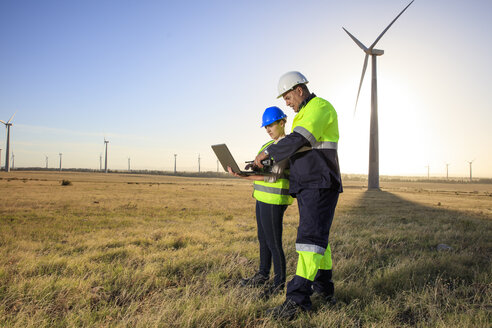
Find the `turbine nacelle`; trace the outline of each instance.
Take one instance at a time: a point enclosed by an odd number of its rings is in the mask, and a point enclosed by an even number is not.
[[[384,50],[376,49],[372,49],[370,53],[369,54],[371,55],[380,56],[384,54]]]

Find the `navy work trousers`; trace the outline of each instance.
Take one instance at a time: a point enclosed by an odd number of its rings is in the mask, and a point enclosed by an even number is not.
[[[339,191],[328,189],[303,189],[296,194],[299,210],[300,218],[296,242],[296,244],[313,245],[326,249],[329,241],[329,235],[332,222],[339,195]],[[286,297],[291,299],[306,310],[311,309],[311,304],[310,297],[313,292],[313,282],[300,276],[296,275],[287,285],[287,293]],[[333,285],[331,281],[331,270],[319,270],[314,280],[314,286],[317,292],[321,292],[327,294],[333,293]]]
[[[277,205],[264,203],[260,201],[256,201],[256,213],[258,237],[260,249],[260,263],[259,272],[265,276],[269,276],[272,260],[273,258],[274,273],[275,271],[274,282],[275,286],[282,286],[285,284],[286,276],[286,264],[284,252],[282,246],[282,233],[283,215],[288,205]]]

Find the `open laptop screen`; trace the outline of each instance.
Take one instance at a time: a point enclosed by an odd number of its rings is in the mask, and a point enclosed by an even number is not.
[[[251,171],[241,171],[237,163],[230,152],[226,144],[219,144],[211,146],[213,150],[220,162],[224,170],[224,171],[228,172],[227,167],[231,167],[232,171],[239,174],[248,175],[263,175],[262,173]]]

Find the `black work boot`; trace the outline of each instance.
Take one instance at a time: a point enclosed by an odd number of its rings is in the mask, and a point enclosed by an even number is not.
[[[334,295],[334,285],[332,279],[332,270],[323,270],[319,269],[317,273],[313,285],[312,284],[313,294],[312,301],[315,302],[319,301],[321,303],[329,305],[335,305],[337,301]]]
[[[256,273],[252,277],[246,278],[242,278],[239,284],[240,284],[241,287],[259,287],[265,285],[269,278],[268,276],[264,276],[262,273],[258,272]]]
[[[321,292],[314,291],[313,295],[312,295],[311,299],[313,303],[319,303],[322,305],[328,305],[332,306],[336,304],[337,303],[337,299],[335,298],[333,294],[328,294]]]
[[[288,298],[284,301],[284,303],[276,307],[266,310],[266,314],[271,316],[275,319],[278,319],[283,320],[281,319],[291,320],[295,318],[300,312],[305,311],[305,310],[292,300]]]

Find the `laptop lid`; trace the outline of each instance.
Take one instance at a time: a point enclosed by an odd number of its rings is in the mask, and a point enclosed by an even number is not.
[[[262,175],[262,173],[251,171],[241,171],[237,163],[230,152],[226,144],[219,144],[211,146],[213,150],[220,162],[224,170],[224,171],[228,172],[227,167],[231,167],[232,171],[239,174],[247,175],[251,175],[255,174]]]

